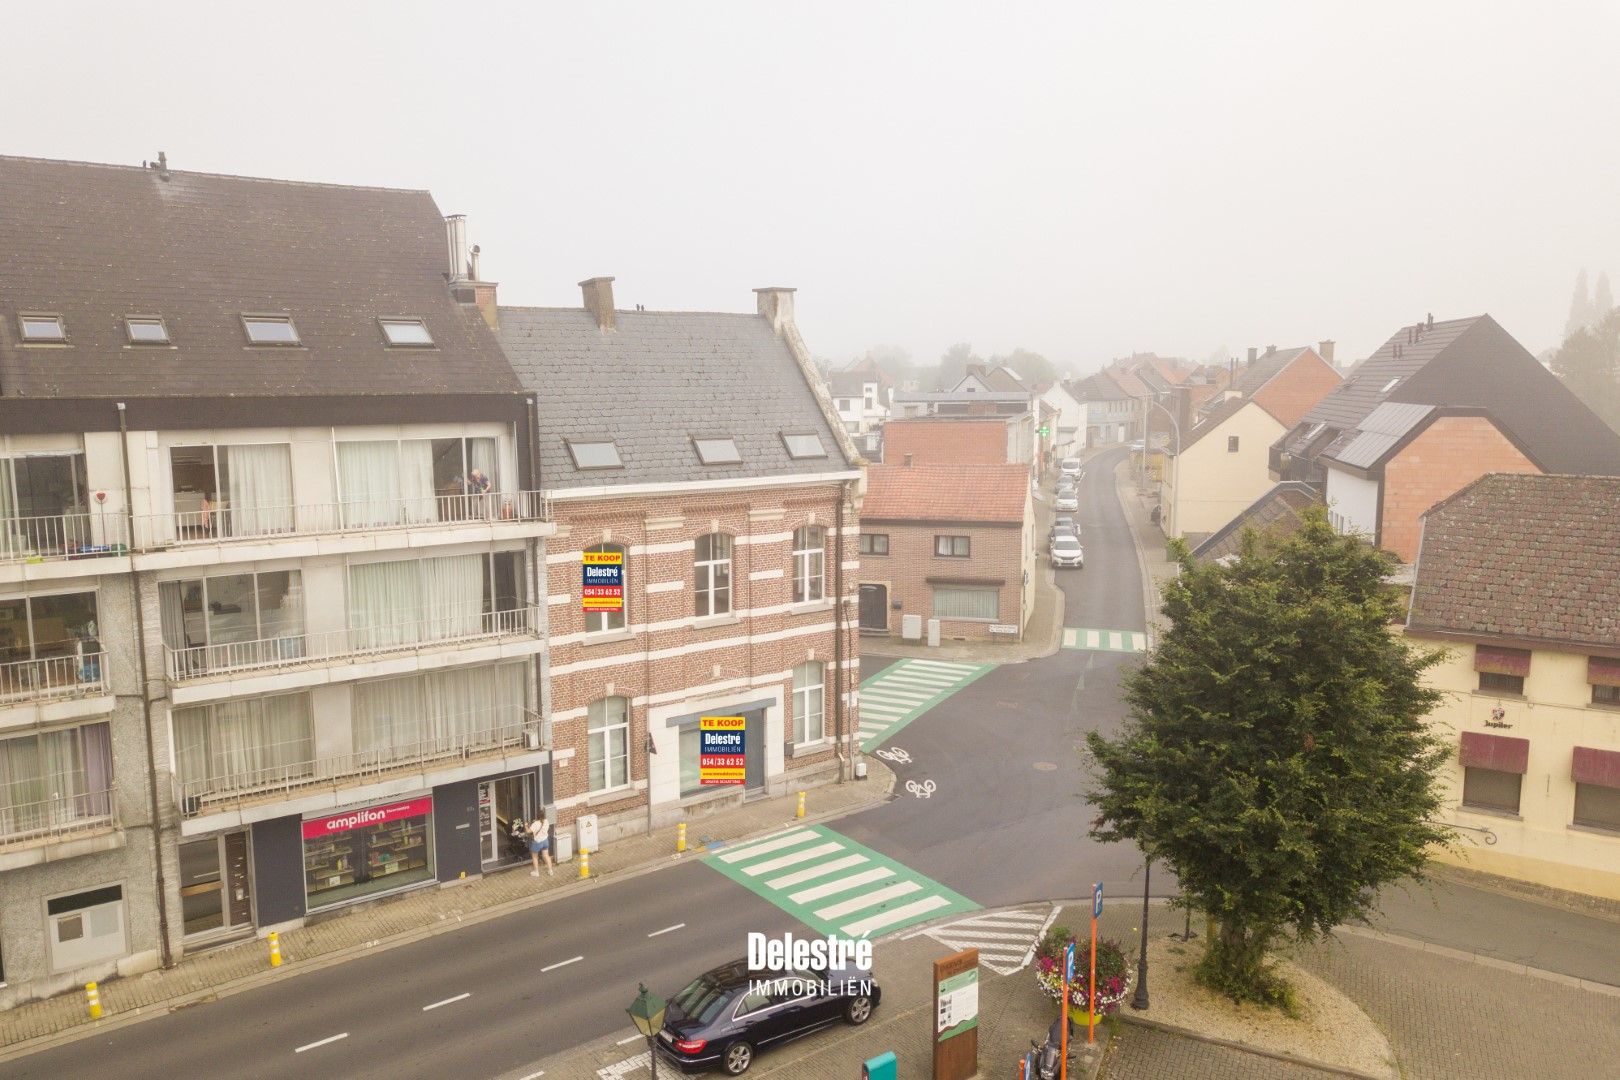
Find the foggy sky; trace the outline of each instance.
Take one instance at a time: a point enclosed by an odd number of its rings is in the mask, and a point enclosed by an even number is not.
[[[1213,350],[1338,340],[1340,362],[1365,355],[1404,322],[1489,312],[1534,352],[1558,341],[1577,269],[1620,271],[1620,6],[1603,0],[1175,3],[685,3],[378,4],[55,3],[5,11],[9,49],[0,70],[0,153],[136,164],[164,149],[176,169],[431,189],[444,213],[464,212],[504,304],[578,305],[577,280],[611,273],[621,307],[752,311],[754,286],[796,285],[800,324],[814,353],[841,363],[880,343],[901,346],[926,363],[960,340],[986,355],[1023,346],[1082,372],[1135,349],[1203,358]]]

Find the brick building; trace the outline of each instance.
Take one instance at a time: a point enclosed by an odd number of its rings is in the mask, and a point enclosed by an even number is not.
[[[942,637],[954,639],[1020,638],[1033,604],[1034,541],[1031,508],[1031,487],[1026,469],[1016,464],[884,465],[868,468],[868,488],[861,519],[860,627],[863,632],[901,634],[906,615],[940,619]]]
[[[776,792],[845,775],[837,741],[859,727],[849,691],[858,678],[858,641],[852,602],[856,578],[860,464],[793,322],[792,289],[757,290],[757,315],[615,310],[611,277],[584,281],[582,309],[500,307],[498,335],[523,384],[535,392],[538,466],[558,524],[545,567],[550,717],[555,749],[551,789],[559,827],[595,815],[603,842],[740,801],[753,792]],[[746,785],[702,788],[698,774],[699,719],[706,714],[746,716]],[[626,560],[623,612],[582,611],[582,558],[586,551],[622,552]]]
[[[1028,436],[1030,413],[1009,417],[921,417],[890,420],[885,426],[885,464],[904,465],[908,460],[913,464],[994,464],[1027,463],[1031,452]]]

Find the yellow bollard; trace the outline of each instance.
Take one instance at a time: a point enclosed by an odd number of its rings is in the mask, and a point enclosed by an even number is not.
[[[588,849],[582,847],[580,850],[580,857],[579,876],[581,880],[586,879],[590,877],[589,864],[589,853]]]
[[[282,959],[279,941],[279,936],[277,932],[270,932],[268,936],[269,946],[269,961],[271,967],[279,967],[282,963]]]
[[[102,1018],[102,1006],[100,1002],[97,982],[90,982],[85,985],[85,989],[89,1016],[92,1020]]]
[[[686,852],[686,837],[687,823],[681,821],[677,826],[676,850],[677,854]]]
[[[806,814],[806,793],[800,790],[797,794],[797,803],[796,818],[804,818]]]

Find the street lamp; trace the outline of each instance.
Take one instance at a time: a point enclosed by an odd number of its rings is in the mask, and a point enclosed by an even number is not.
[[[1153,396],[1148,399],[1149,404],[1160,409],[1170,421],[1175,440],[1172,477],[1173,500],[1171,517],[1177,530],[1180,526],[1179,517],[1174,508],[1179,502],[1179,465],[1180,445],[1179,424],[1174,414]],[[1163,475],[1160,478],[1162,500]],[[1144,462],[1147,448],[1144,443]]]
[[[656,1066],[657,1058],[655,1039],[662,1027],[667,1004],[663,999],[648,991],[644,984],[638,984],[639,990],[638,997],[626,1011],[637,1029],[648,1041],[651,1073],[652,1079],[656,1080],[657,1070]]]
[[[1151,855],[1145,858],[1144,875],[1143,902],[1137,984],[1131,1004],[1132,1009],[1145,1010],[1149,1008],[1149,997],[1147,985],[1147,959],[1149,904],[1149,883],[1151,864]]]

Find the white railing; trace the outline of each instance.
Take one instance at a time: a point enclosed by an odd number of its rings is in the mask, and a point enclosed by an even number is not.
[[[84,832],[117,827],[116,801],[111,788],[97,791],[55,796],[48,799],[21,803],[0,802],[0,849],[21,844],[65,837]]]
[[[549,499],[543,492],[521,492],[426,496],[393,500],[375,499],[323,504],[298,504],[242,507],[225,504],[202,509],[136,516],[136,550],[149,551],[196,544],[213,544],[238,540],[416,528],[447,524],[549,521],[551,516]]]
[[[439,724],[458,728],[503,717],[504,722],[374,749],[202,779],[175,779],[176,800],[183,817],[192,817],[250,803],[261,803],[374,782],[405,771],[419,771],[438,762],[442,768],[468,760],[495,757],[504,758],[549,747],[549,732],[539,715],[518,706],[507,706],[440,720]]]
[[[393,624],[355,627],[314,633],[291,633],[262,639],[180,648],[164,647],[167,678],[172,682],[200,678],[229,672],[300,667],[342,658],[433,649],[449,643],[536,633],[540,624],[535,606],[490,612],[476,605],[451,605],[423,618]]]
[[[58,656],[0,663],[0,702],[31,701],[92,696],[107,693],[106,655],[102,652],[89,652],[81,655]]]
[[[0,517],[0,562],[54,560],[87,558],[128,553],[127,519],[122,514],[96,511],[67,513],[52,516]]]

